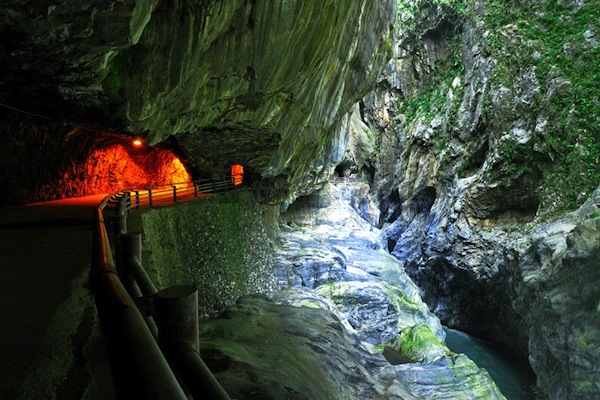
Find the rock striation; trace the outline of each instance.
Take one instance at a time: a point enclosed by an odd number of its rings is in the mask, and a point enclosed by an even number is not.
[[[360,117],[375,137],[376,149],[363,163],[349,161],[372,183],[389,249],[419,286],[425,302],[445,324],[477,333],[529,356],[541,389],[553,399],[598,397],[600,388],[590,382],[598,367],[587,345],[598,329],[596,285],[597,241],[597,188],[600,182],[599,150],[596,129],[587,117],[600,113],[590,70],[600,59],[597,46],[590,38],[598,25],[589,16],[600,14],[596,5],[574,1],[515,4],[509,9],[496,1],[477,1],[465,8],[452,1],[426,5],[422,1],[404,9],[394,56],[376,90],[367,96],[360,105]]]
[[[322,191],[296,201],[281,217],[281,232],[275,257],[275,269],[279,286],[278,302],[313,307],[317,298],[318,308],[325,308],[343,322],[343,330],[361,345],[351,344],[355,354],[344,360],[346,375],[360,369],[351,365],[349,360],[361,359],[360,366],[367,360],[379,360],[367,368],[371,390],[367,392],[347,392],[355,396],[362,395],[368,398],[457,398],[463,396],[471,398],[504,398],[486,373],[465,356],[452,353],[444,344],[445,334],[438,319],[430,312],[419,296],[419,292],[404,270],[401,263],[389,255],[381,239],[381,233],[375,226],[378,216],[363,213],[370,198],[364,196],[365,183],[345,180],[327,185]],[[314,346],[324,347],[323,354],[335,353],[338,346],[346,346],[349,340],[331,342],[330,329],[326,327],[322,337]],[[353,383],[344,390],[357,391],[364,386],[351,376],[340,380]],[[338,392],[333,397],[349,397],[345,392]],[[327,373],[342,373],[335,369]]]
[[[538,374],[538,384],[546,389],[551,398],[561,399],[576,398],[594,398],[599,394],[598,379],[600,372],[599,357],[600,337],[600,187],[581,208],[557,221],[537,228],[529,236],[529,246],[520,259],[516,303],[516,307],[529,322],[529,348],[531,365]]]
[[[401,345],[421,336],[442,340],[436,320],[421,304],[414,286],[397,280],[405,271],[416,281],[427,305],[447,324],[472,331],[529,355],[543,391],[553,398],[600,398],[597,375],[597,234],[600,149],[597,136],[600,9],[597,2],[576,0],[512,2],[510,7],[497,0],[455,1],[275,1],[83,1],[75,3],[23,0],[0,8],[0,132],[0,202],[5,204],[79,194],[77,181],[95,160],[87,156],[113,136],[142,135],[152,144],[168,142],[195,175],[223,175],[232,164],[243,164],[263,204],[271,204],[271,223],[297,198],[286,219],[307,201],[325,207],[326,198],[301,198],[328,180],[335,167],[339,175],[359,174],[371,184],[378,208],[365,201],[368,188],[358,188],[351,201],[362,217],[385,229],[385,240],[341,234],[323,218],[323,232],[314,230],[308,243],[293,235],[295,220],[290,218],[289,249],[301,251],[330,235],[333,245],[314,252],[319,257],[303,258],[297,266],[280,261],[280,281],[291,287],[311,287],[333,301],[364,343],[386,343],[400,337],[397,348],[423,361],[417,369],[446,368],[453,356],[420,353]],[[212,298],[218,309],[232,303],[240,295],[238,274],[216,283],[228,299]],[[365,251],[380,263],[382,273],[365,265]],[[250,273],[242,276],[244,284],[270,285]],[[386,248],[401,264],[383,255]]]
[[[0,86],[5,112],[19,120],[3,128],[12,132],[33,130],[40,126],[58,125],[45,140],[60,147],[71,129],[60,124],[91,123],[127,133],[144,136],[151,145],[173,137],[193,167],[205,175],[222,175],[233,164],[243,164],[258,177],[269,178],[261,187],[266,201],[276,202],[297,196],[326,180],[343,149],[338,147],[338,126],[345,113],[372,87],[390,55],[396,1],[343,1],[311,2],[288,0],[275,2],[237,1],[146,2],[84,1],[76,4],[24,1],[4,6],[0,12],[1,53]],[[23,149],[6,139],[7,153]]]

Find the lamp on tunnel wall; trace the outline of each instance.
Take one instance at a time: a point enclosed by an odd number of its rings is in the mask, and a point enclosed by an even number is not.
[[[243,165],[235,164],[231,166],[231,178],[234,185],[235,186],[237,186],[242,185],[243,181],[243,177],[244,171]]]
[[[138,138],[134,138],[132,141],[132,145],[137,148],[142,147],[144,143],[142,139]]]

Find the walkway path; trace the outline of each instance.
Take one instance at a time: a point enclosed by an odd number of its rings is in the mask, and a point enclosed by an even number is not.
[[[113,400],[114,396],[104,343],[100,333],[94,299],[87,287],[92,251],[92,235],[93,211],[106,195],[91,196],[39,203],[16,207],[0,208],[0,322],[0,399],[23,400]],[[221,181],[204,180],[196,182],[196,186],[189,184],[177,184],[176,197],[171,184],[152,189],[152,205],[156,207],[173,205],[177,202],[186,202],[234,188],[233,182],[228,178]],[[141,208],[149,208],[149,190],[138,191]]]
[[[105,365],[86,365],[87,356],[102,357],[103,347],[96,327],[96,312],[93,298],[86,287],[92,246],[92,222],[93,208],[105,197],[101,195],[0,209],[0,320],[2,324],[0,328],[0,399],[97,399],[95,392],[84,393],[90,382],[89,368],[97,381],[93,382],[103,394],[101,399],[110,399],[110,377]]]

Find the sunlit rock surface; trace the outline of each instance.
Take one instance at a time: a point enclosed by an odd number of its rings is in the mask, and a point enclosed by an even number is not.
[[[382,248],[380,232],[360,216],[352,204],[357,204],[352,194],[360,191],[361,183],[345,184],[331,184],[320,193],[297,200],[284,215],[275,263],[280,291],[274,302],[258,299],[244,299],[218,318],[203,322],[203,357],[218,370],[217,377],[233,388],[233,393],[269,392],[268,387],[276,387],[279,393],[297,393],[298,398],[319,398],[327,390],[332,398],[348,398],[363,397],[376,399],[443,398],[503,398],[487,373],[465,357],[451,353],[443,343],[444,334],[439,321],[421,300],[416,287],[410,280],[399,263]],[[247,379],[248,371],[254,371],[261,379]],[[300,389],[297,381],[314,382]],[[315,372],[307,375],[306,369],[310,364]],[[298,358],[301,362],[285,363]],[[228,330],[229,325],[241,328]],[[381,351],[392,361],[387,362]],[[259,344],[255,351],[255,339]]]
[[[240,399],[269,398],[319,399],[323,398],[348,399],[362,398],[371,399],[431,399],[468,398],[503,399],[485,371],[480,369],[464,355],[443,356],[430,363],[392,365],[380,354],[369,349],[329,301],[307,290],[283,291],[274,301],[263,297],[243,297],[218,318],[205,321],[200,325],[200,351],[203,359],[232,398]]]
[[[404,329],[419,324],[429,324],[441,341],[445,336],[438,321],[421,300],[416,286],[410,281],[401,264],[383,249],[378,230],[361,218],[357,211],[350,206],[353,198],[351,187],[364,185],[359,183],[347,186],[341,183],[329,185],[325,190],[295,203],[282,217],[284,221],[281,249],[276,252],[275,261],[279,284],[281,289],[298,286],[310,288],[334,301],[360,335],[363,341],[376,345],[387,343]]]
[[[370,371],[386,367],[387,362],[382,356],[369,353],[355,334],[347,329],[338,315],[330,310],[331,305],[309,293],[293,292],[286,295],[285,304],[258,297],[245,297],[215,320],[204,321],[200,328],[201,355],[230,396],[237,399],[267,398],[278,399],[291,398],[298,399],[357,398],[383,399],[383,385]],[[414,399],[406,390],[400,389],[402,398]]]

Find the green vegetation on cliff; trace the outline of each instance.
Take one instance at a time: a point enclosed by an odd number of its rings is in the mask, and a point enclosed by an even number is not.
[[[418,40],[427,30],[422,23],[423,19],[419,14],[428,13],[430,8],[438,8],[442,9],[444,14],[461,15],[466,15],[468,11],[467,5],[468,1],[460,0],[397,0],[397,8],[399,23],[402,29],[410,35],[414,35]]]
[[[423,140],[426,145],[432,145],[436,155],[456,157],[450,153],[442,154],[451,141],[481,140],[481,135],[487,135],[493,148],[497,149],[499,157],[490,165],[489,178],[506,182],[528,176],[541,202],[542,216],[576,209],[600,183],[600,135],[598,124],[600,109],[600,4],[596,2],[486,0],[482,1],[441,0],[428,3],[416,1],[398,1],[400,26],[418,40],[435,28],[442,37],[436,41],[437,51],[446,48],[432,65],[433,69],[422,74],[416,95],[401,99],[399,113],[408,129],[413,130],[420,125],[430,130]],[[450,21],[458,27],[456,35],[435,21],[428,26],[421,26],[423,20],[435,18],[421,15],[429,8],[437,6],[436,19]],[[465,126],[460,119],[471,118],[476,113],[482,113],[474,137],[464,129],[476,129],[470,125]],[[489,62],[490,72],[477,71],[478,65]],[[473,155],[464,154],[464,169],[468,169]],[[482,96],[483,109],[475,110],[477,96]],[[477,93],[471,98],[467,97],[466,87]],[[460,33],[461,19],[466,23]],[[478,81],[470,82],[475,75]],[[473,46],[483,46],[476,51]]]
[[[487,3],[484,19],[491,34],[487,36],[488,48],[499,63],[498,68],[506,71],[508,76],[517,76],[532,65],[542,90],[537,93],[531,111],[547,121],[546,129],[537,132],[527,158],[532,164],[541,160],[550,159],[552,166],[541,193],[549,197],[558,196],[564,208],[573,209],[585,198],[577,198],[582,193],[591,194],[600,182],[600,133],[598,127],[598,119],[600,115],[600,43],[600,2],[587,2],[579,5],[553,0],[543,2],[537,1],[515,3],[504,0],[498,0]],[[510,41],[510,37],[519,39]]]
[[[464,72],[465,67],[460,55],[460,42],[457,37],[452,37],[448,44],[448,56],[439,61],[434,71],[429,75],[424,76],[419,92],[423,94],[403,101],[398,111],[404,118],[408,122],[420,121],[426,124],[431,124],[435,117],[440,114],[455,120],[463,93],[463,89],[460,79]],[[435,151],[439,154],[451,139],[452,132],[448,129],[438,130],[430,142],[434,147]]]

